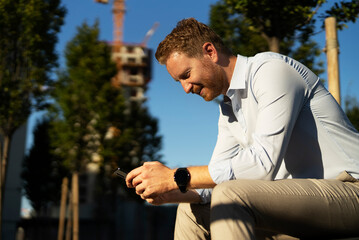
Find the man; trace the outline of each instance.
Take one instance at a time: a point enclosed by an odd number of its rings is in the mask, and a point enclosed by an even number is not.
[[[234,56],[224,45],[221,40],[210,28],[191,18],[180,21],[170,34],[159,44],[156,54],[157,61],[166,66],[169,73],[175,80],[180,82],[186,93],[197,94],[209,102],[222,94],[225,98],[220,105],[219,132],[216,146],[208,166],[194,166],[186,168],[171,169],[157,162],[149,162],[129,173],[126,180],[127,186],[135,188],[137,194],[150,203],[156,204],[180,202],[177,213],[175,239],[253,239],[284,234],[296,237],[307,237],[321,239],[325,237],[359,236],[359,142],[359,135],[334,99],[322,85],[318,77],[302,64],[288,57],[273,53],[262,53],[252,57]]]

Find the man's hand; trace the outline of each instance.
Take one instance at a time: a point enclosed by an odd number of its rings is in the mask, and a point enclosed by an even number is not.
[[[174,170],[171,169],[159,162],[145,162],[142,166],[137,168],[133,170],[127,174],[126,181],[127,187],[131,188],[135,188],[137,194],[141,196],[142,199],[157,199],[160,204],[164,203],[163,201],[167,198],[164,196],[158,197],[163,194],[171,191],[178,188],[174,180]]]

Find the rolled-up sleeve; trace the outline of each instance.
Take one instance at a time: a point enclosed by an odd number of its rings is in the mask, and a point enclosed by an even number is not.
[[[199,203],[204,204],[209,203],[211,200],[212,189],[195,189],[199,195],[201,199],[201,202]]]

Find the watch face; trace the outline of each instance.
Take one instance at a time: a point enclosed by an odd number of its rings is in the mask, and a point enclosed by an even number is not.
[[[175,180],[178,185],[182,185],[187,186],[189,179],[189,174],[187,170],[188,169],[182,168],[180,168],[176,171],[175,176]]]

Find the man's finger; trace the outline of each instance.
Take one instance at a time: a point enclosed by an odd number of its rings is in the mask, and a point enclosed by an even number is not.
[[[145,190],[145,186],[144,188],[143,184],[140,184],[135,187],[136,194],[141,196],[141,198]]]
[[[142,166],[137,168],[136,168],[131,171],[127,174],[126,181],[126,183],[127,187],[132,188],[136,187],[133,184],[133,179],[137,177],[137,176],[141,174],[142,170]]]
[[[142,183],[142,181],[141,174],[138,175],[134,178],[132,180],[132,186],[136,188],[138,185]]]

